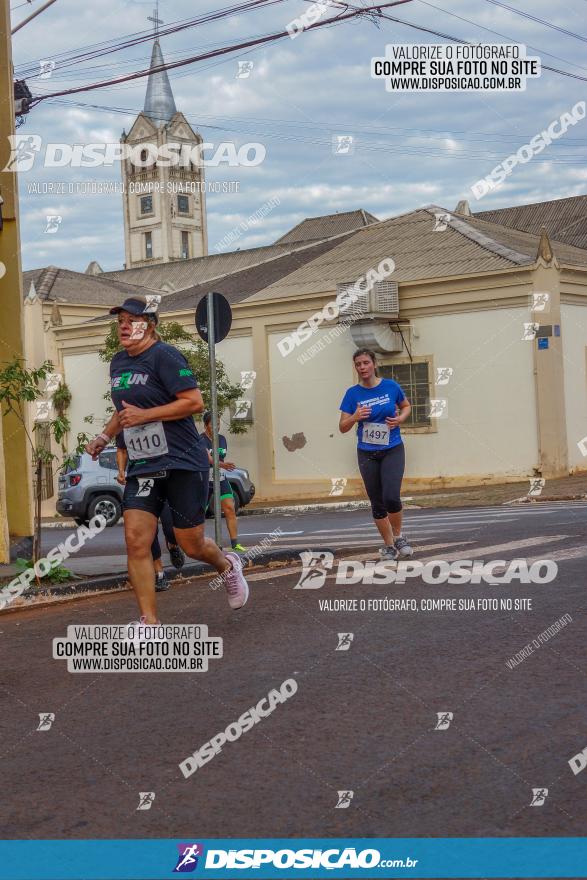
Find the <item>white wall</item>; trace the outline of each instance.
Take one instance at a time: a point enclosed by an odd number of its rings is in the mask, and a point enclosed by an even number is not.
[[[228,411],[221,417],[221,430],[226,436],[229,446],[228,460],[232,461],[239,466],[247,468],[250,472],[253,482],[258,481],[257,468],[257,456],[255,438],[255,430],[260,430],[256,416],[257,409],[255,404],[256,388],[254,383],[252,388],[245,393],[244,397],[253,401],[253,412],[256,424],[250,426],[246,434],[236,435],[229,433],[230,420]],[[253,361],[252,340],[251,336],[236,336],[227,338],[216,346],[216,356],[224,365],[231,381],[239,384],[241,380],[241,371],[249,371],[253,369]]]
[[[109,365],[101,361],[96,353],[90,353],[70,355],[64,354],[64,364],[65,380],[72,394],[72,401],[68,413],[72,426],[69,445],[73,447],[78,432],[85,432],[91,435],[99,433],[106,419],[106,411],[107,403],[102,397],[108,390]],[[83,422],[84,417],[92,414],[96,417],[93,425],[89,425]]]
[[[412,357],[433,356],[433,367],[452,366],[454,373],[449,385],[432,388],[432,396],[448,399],[448,418],[436,420],[437,431],[433,433],[404,433],[407,455],[406,476],[415,478],[458,477],[526,476],[531,474],[538,458],[532,343],[522,341],[522,329],[528,313],[523,308],[421,318],[412,321],[419,337],[412,340]],[[355,346],[348,331],[328,345],[307,363],[300,364],[297,359],[308,343],[283,358],[276,346],[283,333],[272,334],[269,341],[276,478],[280,480],[299,480],[357,475],[354,436],[338,433],[339,404],[346,388],[356,382],[351,359]],[[281,438],[302,431],[307,441],[303,449],[288,452]],[[325,336],[317,333],[312,343]]]
[[[454,373],[448,384],[433,389],[435,397],[447,399],[448,418],[436,420],[437,434],[406,435],[406,446],[409,453],[408,476],[527,476],[538,462],[536,400],[533,369],[533,341],[522,341],[523,325],[527,319],[527,310],[519,308],[414,319],[413,323],[419,336],[414,342],[413,355],[434,355],[434,367],[453,367]]]
[[[583,456],[576,444],[587,436],[587,370],[586,365],[587,343],[587,309],[582,306],[562,304],[561,309],[561,332],[564,355],[564,387],[567,427],[569,468],[587,469],[587,457]]]
[[[327,331],[313,338],[283,358],[276,344],[286,334],[274,333],[269,336],[269,348],[272,404],[272,425],[267,427],[272,431],[274,440],[275,478],[279,480],[329,479],[352,476],[356,468],[356,445],[351,434],[341,435],[338,429],[339,407],[346,388],[355,382],[351,358],[355,347],[347,329],[343,334],[335,338],[306,363],[299,363],[297,357],[320,338],[330,338]],[[305,435],[307,445],[292,452],[288,451],[282,439],[301,432]]]

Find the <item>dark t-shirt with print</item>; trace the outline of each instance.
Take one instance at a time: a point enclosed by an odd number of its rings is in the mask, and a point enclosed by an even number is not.
[[[139,355],[131,356],[125,351],[119,352],[113,357],[110,368],[110,379],[113,404],[117,411],[123,410],[123,401],[143,409],[166,405],[174,401],[178,392],[199,387],[184,356],[172,346],[157,340],[153,345]],[[129,432],[118,434],[117,443],[121,449],[125,444],[129,451],[128,476],[134,476],[172,469],[199,471],[208,471],[209,467],[207,453],[200,443],[200,436],[191,415],[180,419],[161,422],[168,449],[166,454],[150,457],[130,459]]]
[[[226,457],[228,446],[225,435],[219,434],[218,436],[219,446],[218,450],[220,463],[224,461]],[[201,433],[200,438],[201,442],[208,450],[212,451],[212,441],[207,433]]]
[[[218,437],[219,445],[218,450],[220,463],[224,462],[228,449],[227,441],[225,436],[219,433]],[[212,451],[212,441],[206,432],[205,432],[200,435],[200,440],[202,444],[207,450]],[[221,466],[219,469],[220,480],[227,478],[227,472]],[[213,478],[213,471],[211,466],[209,476],[211,483]]]

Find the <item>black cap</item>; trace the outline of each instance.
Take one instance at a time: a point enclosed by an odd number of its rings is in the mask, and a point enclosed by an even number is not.
[[[146,300],[131,297],[125,300],[122,305],[113,307],[109,313],[112,315],[125,311],[133,315],[148,318],[152,318],[157,325],[158,321],[158,316],[156,310],[149,310]]]

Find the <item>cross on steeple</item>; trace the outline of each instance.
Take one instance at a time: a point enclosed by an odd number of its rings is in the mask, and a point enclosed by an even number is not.
[[[153,16],[149,16],[147,17],[149,21],[153,22],[154,35],[157,40],[158,36],[158,25],[165,23],[158,17],[158,12],[159,0],[156,0],[156,5],[153,11]]]

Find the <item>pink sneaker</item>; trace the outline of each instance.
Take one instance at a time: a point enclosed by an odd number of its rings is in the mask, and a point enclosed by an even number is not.
[[[225,555],[226,559],[232,564],[232,568],[223,573],[223,577],[225,584],[229,606],[234,610],[242,608],[246,603],[249,597],[249,586],[242,572],[242,561],[236,553],[228,552]]]

